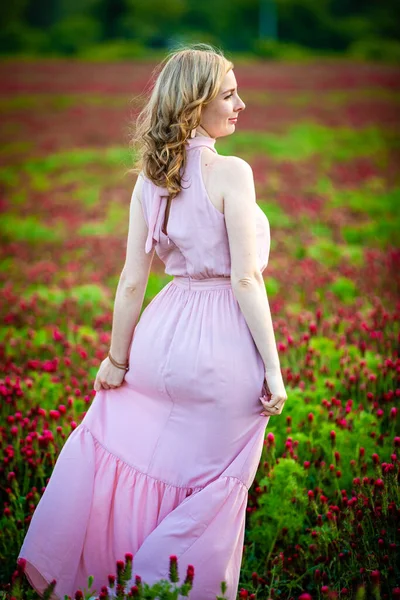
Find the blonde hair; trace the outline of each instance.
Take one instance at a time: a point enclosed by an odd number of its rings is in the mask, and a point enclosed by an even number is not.
[[[166,221],[168,218],[170,202],[182,189],[181,175],[186,165],[186,142],[192,132],[200,123],[202,108],[217,97],[223,80],[227,72],[235,65],[225,57],[220,49],[204,43],[185,45],[186,46],[171,51],[153,72],[157,75],[149,99],[136,119],[135,132],[129,143],[137,157],[130,172],[138,175],[140,171],[155,184],[166,188],[169,196],[166,212]]]

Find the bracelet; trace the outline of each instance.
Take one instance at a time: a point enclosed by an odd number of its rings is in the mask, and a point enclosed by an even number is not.
[[[129,368],[129,362],[125,364],[119,363],[113,359],[113,358],[110,351],[108,352],[108,356],[112,364],[118,368],[122,369],[127,371]]]

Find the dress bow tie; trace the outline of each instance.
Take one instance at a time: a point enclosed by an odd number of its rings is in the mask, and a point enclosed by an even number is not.
[[[166,205],[167,204],[168,192],[166,188],[158,186],[153,196],[150,211],[150,215],[148,231],[145,247],[145,252],[148,253],[153,249],[153,242],[159,242],[160,240],[161,231],[164,221]]]

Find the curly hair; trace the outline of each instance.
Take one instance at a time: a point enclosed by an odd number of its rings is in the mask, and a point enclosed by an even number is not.
[[[151,90],[150,98],[136,118],[135,132],[129,143],[137,157],[130,172],[136,174],[141,172],[156,185],[165,187],[168,193],[168,201],[166,211],[167,220],[170,203],[182,189],[182,174],[186,165],[186,142],[192,131],[200,124],[202,108],[217,97],[223,80],[227,72],[235,65],[225,57],[220,49],[204,43],[183,46],[170,52],[152,73],[156,75],[155,82]]]

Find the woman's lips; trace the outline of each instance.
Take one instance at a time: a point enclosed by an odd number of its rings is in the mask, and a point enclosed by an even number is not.
[[[230,118],[229,120],[233,122],[236,122],[237,120],[237,118]]]

